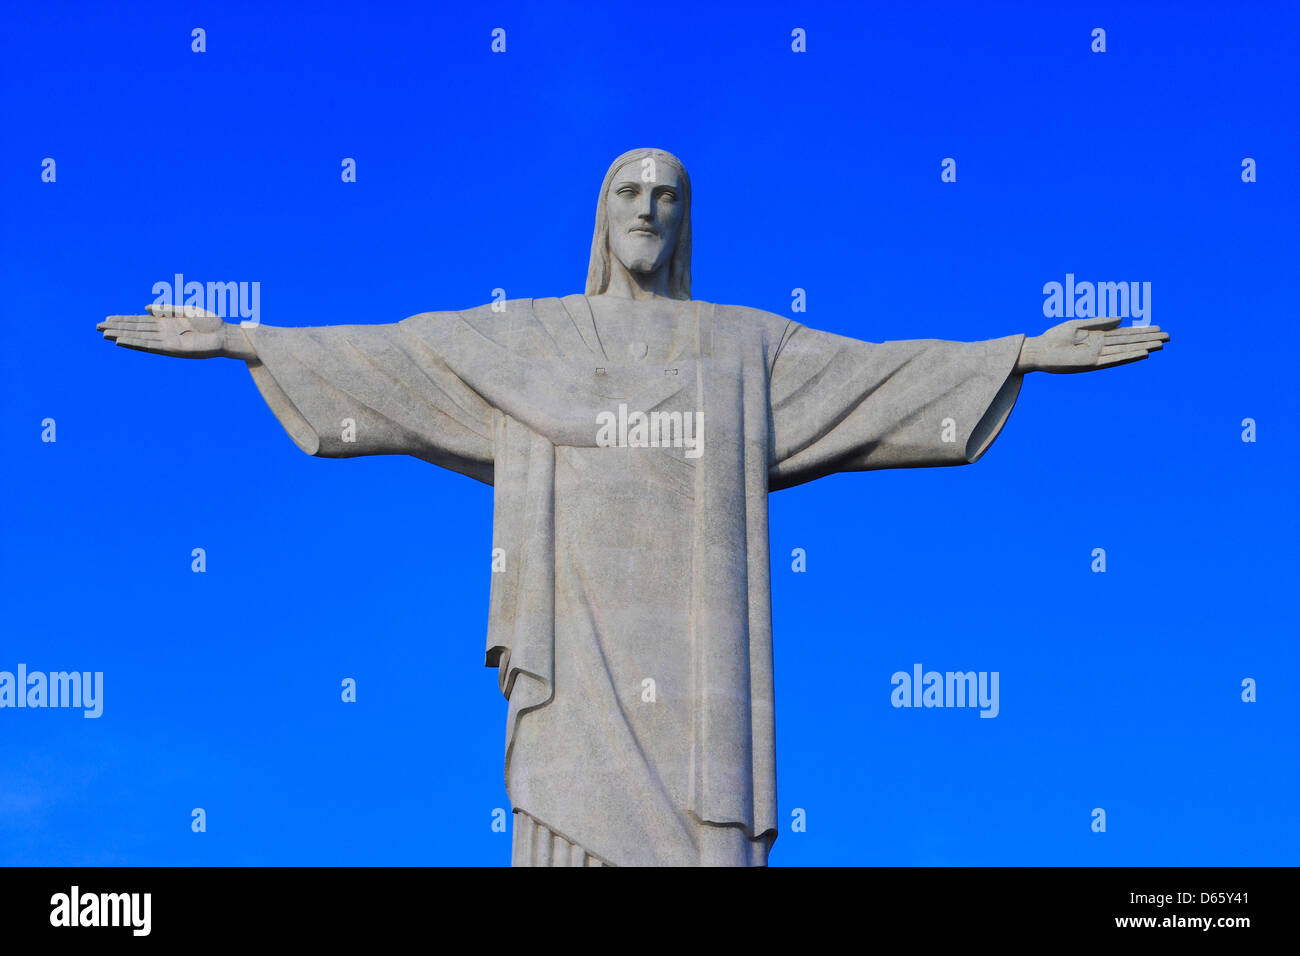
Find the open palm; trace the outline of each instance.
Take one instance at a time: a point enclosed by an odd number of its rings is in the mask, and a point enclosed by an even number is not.
[[[177,357],[208,358],[222,355],[226,340],[224,320],[215,314],[196,307],[149,305],[146,315],[109,316],[95,327],[108,339],[123,347]]]
[[[1076,373],[1126,364],[1147,358],[1150,353],[1161,349],[1171,337],[1155,326],[1118,328],[1121,318],[1072,319],[1053,327],[1039,336],[1025,339],[1018,368],[1024,371],[1044,371],[1056,373]]]

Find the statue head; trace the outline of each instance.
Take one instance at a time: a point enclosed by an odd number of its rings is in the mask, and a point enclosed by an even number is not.
[[[624,153],[615,160],[604,177],[598,201],[588,277],[585,291],[587,295],[601,295],[608,290],[613,269],[622,268],[639,281],[652,280],[665,270],[667,295],[677,299],[691,299],[691,239],[690,216],[691,194],[689,176],[681,161],[664,150],[641,147]]]

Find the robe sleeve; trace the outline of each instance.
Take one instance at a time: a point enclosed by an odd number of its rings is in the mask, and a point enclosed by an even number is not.
[[[787,326],[771,368],[770,387],[774,460],[768,473],[771,490],[793,486],[834,472],[968,464],[983,456],[1006,422],[1020,389],[1022,375],[1015,371],[1024,335],[970,343],[935,340],[911,340],[871,343],[814,330],[793,322]]]
[[[259,326],[244,330],[258,357],[248,367],[264,399],[298,447],[310,455],[334,458],[391,454],[411,455],[491,484],[493,473],[492,407],[449,368],[424,336],[416,335],[408,321],[394,324],[287,328]]]

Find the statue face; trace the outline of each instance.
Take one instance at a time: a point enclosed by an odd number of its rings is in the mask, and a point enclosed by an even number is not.
[[[624,165],[613,178],[606,197],[610,251],[630,273],[653,274],[669,262],[676,244],[683,214],[682,195],[678,174],[669,163],[657,162],[649,167],[638,159]]]

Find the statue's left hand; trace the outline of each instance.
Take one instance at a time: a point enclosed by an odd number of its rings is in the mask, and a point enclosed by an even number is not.
[[[104,333],[104,337],[124,347],[171,356],[191,358],[208,358],[228,355],[226,324],[221,317],[200,308],[151,305],[147,307],[148,315],[126,315],[110,316],[96,328]]]
[[[1017,372],[1042,371],[1057,373],[1074,373],[1126,364],[1147,358],[1151,352],[1160,350],[1171,337],[1155,326],[1134,326],[1118,329],[1120,318],[1072,319],[1055,326],[1039,336],[1025,339],[1017,366]]]

